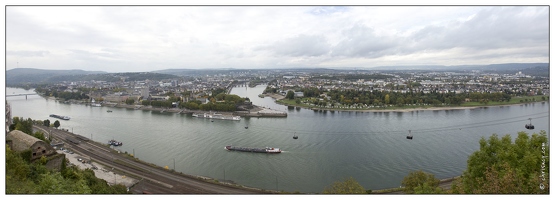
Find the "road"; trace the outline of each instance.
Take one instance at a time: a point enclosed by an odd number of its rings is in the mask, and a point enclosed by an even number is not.
[[[264,191],[252,188],[246,188],[228,185],[212,183],[207,180],[202,180],[200,178],[170,171],[158,166],[154,166],[141,162],[125,154],[120,153],[115,150],[110,148],[106,145],[91,141],[82,141],[78,144],[74,144],[65,138],[71,138],[75,140],[77,136],[69,132],[48,127],[42,126],[34,126],[35,129],[39,129],[48,134],[51,134],[54,139],[64,141],[65,147],[85,157],[89,157],[93,161],[126,175],[135,177],[141,180],[138,184],[129,190],[134,193],[171,194],[257,194],[268,193],[268,191]]]
[[[451,186],[453,182],[457,177],[452,177],[454,178],[449,178],[440,180],[440,182],[438,186],[439,187],[445,191],[447,191],[451,189]],[[400,191],[395,191],[391,192],[379,193],[380,194],[405,194],[402,190]]]

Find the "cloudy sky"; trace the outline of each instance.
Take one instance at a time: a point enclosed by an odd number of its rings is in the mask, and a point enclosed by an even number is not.
[[[399,65],[460,65],[514,63],[549,62],[549,6],[543,6],[369,6],[6,6],[6,71],[14,68],[71,69],[96,70],[110,72],[133,72],[183,68],[199,69],[210,68],[282,68],[286,67],[365,68]]]

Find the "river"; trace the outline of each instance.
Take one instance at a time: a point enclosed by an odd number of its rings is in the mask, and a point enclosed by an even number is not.
[[[466,168],[466,162],[469,155],[479,149],[479,139],[495,133],[502,135],[510,134],[514,141],[519,131],[538,132],[544,129],[549,135],[549,102],[520,105],[500,106],[460,110],[397,112],[319,112],[306,109],[292,109],[275,103],[271,97],[262,98],[258,97],[265,87],[261,85],[254,88],[236,87],[230,93],[250,98],[253,104],[287,112],[287,118],[243,118],[239,121],[231,121],[200,119],[187,114],[164,113],[120,108],[94,107],[77,104],[66,104],[35,95],[31,96],[6,97],[12,108],[13,116],[43,120],[49,119],[53,123],[56,119],[50,118],[49,114],[67,115],[72,119],[68,121],[60,120],[61,127],[88,138],[105,143],[112,139],[123,142],[123,146],[117,148],[123,152],[134,153],[137,158],[161,166],[167,166],[176,170],[188,174],[228,180],[250,187],[291,192],[319,193],[334,182],[353,176],[365,189],[373,190],[399,187],[403,178],[411,171],[422,169],[440,179],[461,175]],[[280,147],[284,152],[280,154],[262,154],[239,152],[229,152],[223,149],[225,145],[256,147]],[[6,87],[6,94],[35,93],[23,89]],[[535,129],[530,131],[523,127],[532,118]],[[414,137],[413,141],[405,139],[409,129]],[[300,136],[296,140],[292,138],[294,134]]]

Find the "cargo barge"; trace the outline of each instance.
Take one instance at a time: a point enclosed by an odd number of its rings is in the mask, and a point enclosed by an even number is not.
[[[264,147],[266,148],[257,148],[243,147],[225,146],[225,149],[229,151],[239,151],[246,152],[265,153],[281,153],[281,150],[278,148]]]
[[[71,118],[68,116],[63,116],[52,114],[49,116],[52,117],[64,120],[68,120]]]

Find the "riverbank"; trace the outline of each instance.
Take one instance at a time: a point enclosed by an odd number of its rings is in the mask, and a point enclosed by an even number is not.
[[[530,104],[543,102],[544,103],[549,101],[545,100],[540,101],[511,103],[491,105],[462,106],[449,106],[435,107],[426,105],[419,107],[413,107],[401,108],[395,107],[365,108],[367,109],[361,108],[348,109],[342,108],[326,108],[315,106],[308,106],[305,104],[288,103],[283,101],[285,98],[285,96],[277,94],[263,94],[266,96],[274,98],[276,103],[281,105],[290,106],[298,108],[302,108],[309,109],[316,111],[327,111],[350,112],[403,112],[426,111],[438,111],[461,110],[474,109],[492,107],[498,107],[518,105],[526,105]]]
[[[218,111],[216,112],[212,111],[213,113],[218,113],[224,115],[231,115],[245,117],[287,117],[287,113],[285,112],[275,110],[268,108],[253,105],[253,108],[247,111],[223,112]],[[157,108],[150,106],[136,105],[118,104],[117,104],[107,106],[109,107],[128,108],[128,109],[145,110],[162,112],[179,113],[187,113],[185,114],[200,113],[211,112],[211,111],[193,110],[173,108]]]
[[[439,187],[445,192],[451,190],[452,184],[454,180],[460,179],[461,176],[451,177],[453,178],[440,179],[438,187]],[[400,188],[394,188],[377,190],[373,190],[371,194],[404,194],[403,189],[405,188],[401,187],[398,187]]]
[[[131,109],[140,110],[164,112],[189,114],[196,113],[203,113],[208,112],[219,113],[225,115],[231,115],[245,117],[287,117],[287,113],[280,111],[254,105],[252,109],[245,111],[224,112],[222,111],[212,111],[194,110],[174,108],[166,108],[156,107],[141,105],[132,105],[120,103],[107,102],[103,103],[101,107],[110,107]],[[81,102],[75,101],[67,101],[67,103],[78,104],[83,104],[87,105],[89,104]],[[44,97],[53,100],[55,100],[62,101],[53,97]]]

